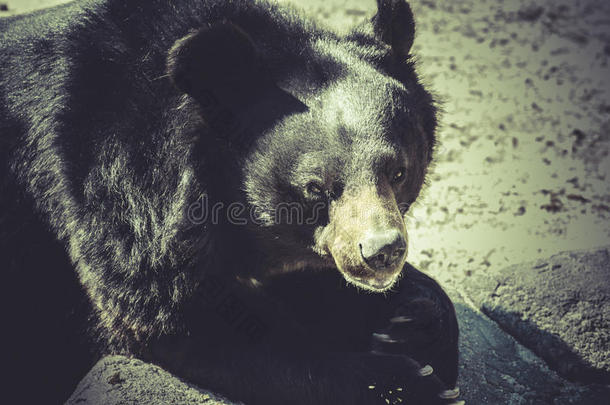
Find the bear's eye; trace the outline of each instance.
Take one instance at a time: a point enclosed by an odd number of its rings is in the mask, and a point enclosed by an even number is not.
[[[309,182],[306,187],[308,193],[316,197],[321,197],[324,195],[324,191],[322,187],[322,186],[315,182]]]
[[[406,171],[406,168],[402,167],[397,170],[394,173],[392,177],[392,183],[396,184],[399,183],[404,180]]]
[[[399,202],[398,207],[401,213],[402,214],[404,215],[410,208],[411,207],[411,203],[400,203]]]

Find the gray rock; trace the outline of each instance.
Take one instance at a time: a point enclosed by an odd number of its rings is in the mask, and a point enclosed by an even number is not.
[[[85,404],[122,405],[133,404],[162,405],[172,404],[187,405],[195,404],[216,405],[237,405],[215,395],[184,382],[157,366],[122,356],[108,356],[99,361],[82,380],[66,403],[68,405]]]
[[[463,292],[485,313],[519,341],[547,361],[550,367],[569,379],[587,383],[594,382],[610,384],[610,252],[608,248],[561,253],[545,260],[517,265],[474,275],[463,281]]]
[[[580,404],[580,405],[605,403],[610,396],[610,388],[603,386],[582,386],[567,381],[548,368],[546,364],[532,352],[518,343],[510,336],[501,330],[496,323],[466,304],[456,291],[448,291],[454,303],[460,324],[460,374],[458,384],[462,392],[461,399],[472,405],[524,405],[553,404],[557,405]]]

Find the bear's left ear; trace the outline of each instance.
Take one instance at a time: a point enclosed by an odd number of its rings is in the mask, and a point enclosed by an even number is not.
[[[415,25],[413,15],[410,7],[405,0],[377,0],[378,10],[377,14],[373,18],[373,28],[376,36],[391,47],[395,55],[399,60],[403,60],[407,58],[413,43],[415,32]]]
[[[169,51],[167,61],[167,68],[169,76],[177,88],[199,101],[205,100],[212,95],[218,99],[225,107],[235,107],[248,102],[254,95],[256,83],[260,82],[259,78],[261,74],[260,63],[256,48],[251,38],[240,28],[231,22],[219,22],[191,33],[178,40]]]

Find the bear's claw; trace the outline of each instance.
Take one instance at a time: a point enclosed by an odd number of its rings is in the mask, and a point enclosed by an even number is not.
[[[433,374],[434,370],[433,369],[430,365],[427,365],[425,366],[419,370],[419,375],[423,377],[425,377]]]
[[[406,323],[414,321],[414,318],[406,316],[396,316],[390,319],[390,323]]]
[[[378,340],[385,343],[405,343],[406,341],[402,339],[396,339],[389,336],[391,335],[380,333],[373,333],[373,337]]]
[[[455,399],[460,395],[460,391],[458,387],[455,388],[451,390],[446,390],[440,393],[439,396],[440,398],[445,399]]]

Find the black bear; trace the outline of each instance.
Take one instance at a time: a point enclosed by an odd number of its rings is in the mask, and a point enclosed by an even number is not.
[[[2,209],[3,331],[9,342],[3,366],[10,370],[8,395],[42,396],[46,403],[62,400],[98,353],[124,353],[155,362],[187,380],[248,404],[440,404],[456,402],[458,328],[452,303],[436,283],[406,263],[407,235],[403,218],[421,190],[435,143],[436,111],[432,97],[419,82],[410,53],[414,35],[413,15],[405,0],[378,0],[378,14],[343,36],[306,19],[288,7],[265,1],[234,0],[143,1],[89,0],[0,21],[0,110]],[[97,352],[90,353],[84,332],[95,335]]]

